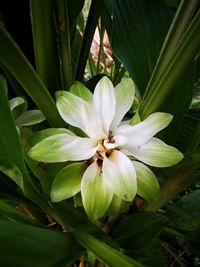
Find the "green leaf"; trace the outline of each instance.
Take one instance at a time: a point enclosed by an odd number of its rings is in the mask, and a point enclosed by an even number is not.
[[[155,240],[158,235],[163,228],[163,227],[167,225],[169,221],[168,218],[163,215],[159,214],[154,214],[142,212],[143,213],[137,213],[124,219],[124,220],[120,222],[113,232],[113,235],[123,248],[131,249],[135,249],[139,250],[148,245]]]
[[[145,266],[138,262],[128,257],[117,250],[111,247],[88,234],[79,230],[73,231],[73,235],[77,240],[79,242],[86,248],[94,253],[97,257],[101,259],[107,264],[111,267],[121,266],[126,267],[140,267]]]
[[[0,120],[1,124],[0,139],[0,155],[8,160],[18,167],[20,171],[24,174],[25,172],[25,168],[23,158],[22,149],[20,143],[19,138],[16,127],[14,123],[13,119],[8,102],[7,98],[5,94],[6,90],[6,84],[5,80],[3,76],[0,76]]]
[[[65,125],[58,113],[54,100],[51,97],[47,89],[42,82],[34,70],[17,45],[5,29],[0,25],[0,65],[5,66],[7,70],[11,73],[33,100],[38,107],[43,113],[49,122],[53,126],[57,126],[57,127]]]
[[[86,166],[85,162],[81,163],[73,163],[63,168],[56,176],[52,183],[51,198],[52,202],[58,202],[71,197],[78,193],[80,190],[81,182],[83,173],[86,167]]]
[[[177,81],[182,79],[189,67],[194,61],[195,57],[199,51],[200,41],[198,37],[200,33],[200,10],[198,10],[186,29],[185,29],[180,41],[176,46],[171,55],[171,58],[167,65],[163,68],[161,74],[159,75],[159,79],[155,80],[152,86],[147,92],[140,108],[140,114],[142,118],[144,118],[153,112],[161,108],[167,97],[171,97],[175,85],[177,85]]]
[[[163,1],[155,0],[151,1],[151,3],[147,0],[118,0],[116,1],[112,1],[113,5],[113,18],[112,41],[112,46],[115,56],[121,61],[132,77],[137,85],[141,94],[143,94],[154,68],[166,34],[172,18],[172,13]]]
[[[29,224],[34,225],[38,225],[38,222],[35,220],[34,220],[26,215],[18,211],[17,210],[17,209],[9,204],[5,201],[1,199],[0,200],[0,213],[3,218],[8,219],[12,221],[14,221]]]
[[[71,263],[79,258],[79,257],[83,251],[82,247],[75,242],[69,235],[60,233],[53,231],[19,223],[14,223],[2,220],[0,222],[0,257],[2,266],[17,267],[25,266],[32,267],[41,267],[62,266]]]
[[[36,70],[41,79],[52,94],[59,88],[60,88],[59,63],[57,48],[57,42],[56,38],[57,38],[55,29],[53,13],[53,0],[46,0],[42,1],[38,0],[30,0],[30,7],[33,38],[34,49],[36,65]]]
[[[61,0],[55,2],[56,6],[56,18],[57,28],[58,42],[59,54],[61,66],[60,70],[61,70],[62,89],[65,90],[69,90],[69,89],[73,82],[72,69],[71,53],[70,36],[69,15],[70,13],[68,7],[68,1]]]
[[[7,159],[0,156],[0,172],[2,172],[10,178],[23,190],[23,178],[22,174],[17,166],[12,163],[12,162]]]
[[[83,79],[85,68],[89,54],[91,45],[95,31],[96,28],[98,23],[99,18],[103,4],[103,1],[96,0],[92,0],[86,25],[84,33],[81,47],[78,59],[76,66],[75,75],[75,80],[79,80],[80,81]]]
[[[89,102],[91,102],[93,98],[93,95],[88,88],[83,85],[83,84],[79,82],[76,82],[71,86],[70,91],[71,93],[75,94],[75,95],[80,97],[85,100]]]

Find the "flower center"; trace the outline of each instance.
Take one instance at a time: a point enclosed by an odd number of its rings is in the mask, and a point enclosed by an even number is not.
[[[99,143],[98,149],[94,156],[92,158],[93,163],[95,161],[97,162],[99,166],[102,166],[102,163],[104,156],[109,157],[112,153],[113,151],[115,146],[113,145],[115,142],[113,135],[111,131],[109,131],[108,138],[106,139],[100,140]]]

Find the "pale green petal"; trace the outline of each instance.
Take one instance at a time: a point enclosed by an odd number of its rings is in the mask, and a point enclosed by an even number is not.
[[[40,142],[33,147],[32,148],[28,153],[30,157],[38,161],[45,162],[59,162],[72,161],[85,160],[90,158],[95,154],[97,147],[97,145],[95,141],[89,138],[83,138],[75,136],[73,136],[65,134],[58,134],[53,136],[52,136],[45,139]]]
[[[82,182],[81,185],[81,191],[83,203],[83,205],[88,215],[92,220],[96,220],[104,216],[109,205],[112,199],[113,194],[111,189],[107,186],[101,173],[101,169],[96,162],[93,162],[86,170],[83,176]]]
[[[84,171],[86,167],[86,163],[84,162],[82,163],[75,163],[68,165],[59,171],[54,180],[53,180],[51,192],[51,198],[52,202],[58,202],[71,197],[78,193],[80,191],[81,187],[81,182]]]
[[[65,134],[75,136],[75,134],[71,131],[65,128],[49,128],[47,129],[46,129],[39,131],[35,133],[30,137],[28,141],[32,146],[38,143],[44,139],[45,139],[51,136],[61,134]]]
[[[71,85],[70,92],[83,99],[84,100],[89,101],[87,102],[92,102],[93,96],[93,95],[88,88],[83,85],[83,84],[79,82],[75,82],[72,86]]]
[[[9,103],[10,110],[13,111],[16,107],[25,103],[25,100],[23,98],[19,97],[14,97],[16,98],[13,98],[8,101]]]
[[[180,151],[173,147],[166,144],[159,139],[156,138],[152,138],[149,142],[142,146],[138,148],[133,148],[129,150],[134,157],[147,164],[151,166],[160,167],[166,167],[171,166],[176,164],[183,159],[183,155]]]
[[[116,100],[114,88],[112,82],[105,75],[97,84],[94,91],[93,104],[95,108],[98,112],[100,116],[102,123],[103,128],[105,133],[108,134],[108,133],[110,129],[111,123],[114,117],[115,113],[116,104]]]
[[[171,114],[158,112],[150,115],[148,118],[141,122],[133,126],[129,125],[122,125],[117,129],[116,130],[114,134],[117,135],[122,135],[126,137],[127,137],[127,146],[141,146],[147,142],[156,134],[164,128],[171,122],[172,118],[173,118]]]
[[[154,201],[159,201],[160,197],[160,189],[158,181],[154,173],[145,165],[141,163],[136,161],[132,161],[132,163],[135,168],[137,176],[137,194],[146,200],[150,202],[151,201],[156,202]]]
[[[133,79],[127,78],[129,79],[124,79],[115,87],[116,101],[116,110],[114,118],[112,122],[111,128],[114,129],[119,125],[124,116],[132,106],[135,94],[135,86],[132,80]]]
[[[127,201],[132,201],[134,198],[136,194],[137,189],[136,178],[136,173],[134,168],[129,158],[119,151],[115,150],[114,150],[111,155],[107,158],[108,157],[104,157],[103,162],[103,175],[105,179],[116,195],[123,199]]]
[[[69,92],[63,91],[58,91],[56,94],[57,99],[57,103],[56,104],[59,112],[61,116],[65,121],[71,125],[79,128],[83,130],[88,136],[92,138],[99,139],[105,136],[105,134],[103,133],[101,121],[99,116],[97,112],[93,107],[92,104]]]
[[[37,124],[45,120],[46,119],[42,112],[39,110],[28,110],[30,111],[26,111],[21,114],[16,120],[16,124],[20,127],[25,126],[29,126]]]
[[[119,214],[123,211],[127,202],[126,202],[122,199],[118,197],[118,196],[114,194],[111,202],[109,207],[108,208],[106,213],[110,216],[115,216]]]

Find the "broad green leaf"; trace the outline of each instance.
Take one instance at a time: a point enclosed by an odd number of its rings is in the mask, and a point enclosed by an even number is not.
[[[198,10],[181,37],[181,41],[177,44],[171,56],[171,59],[162,71],[162,75],[159,76],[159,79],[156,79],[151,90],[148,90],[146,96],[145,94],[145,99],[140,107],[140,114],[143,119],[151,113],[154,112],[162,107],[163,103],[165,103],[166,97],[170,97],[174,89],[174,86],[177,85],[177,81],[183,77],[190,66],[194,61],[195,57],[199,51],[200,41],[198,37],[200,33],[200,10]]]
[[[76,82],[71,86],[70,91],[70,92],[76,95],[89,102],[91,102],[93,97],[93,96],[89,89],[83,85],[83,84],[79,82]]]
[[[113,5],[113,18],[112,41],[112,47],[115,55],[123,64],[130,74],[142,95],[144,92],[147,84],[154,68],[166,34],[172,18],[172,13],[163,1],[154,0],[150,2],[147,0],[119,0],[115,1],[112,1]]]
[[[86,233],[79,230],[74,230],[73,235],[77,240],[79,242],[86,248],[94,253],[97,257],[101,259],[107,264],[111,267],[121,266],[126,267],[141,267],[145,265],[143,265],[131,258],[130,258],[123,254],[119,251],[111,247],[97,239],[90,235]]]
[[[81,163],[73,163],[65,167],[58,173],[53,181],[52,185],[51,194],[51,198],[52,202],[58,202],[71,197],[73,196],[79,192],[81,188],[81,182],[84,170],[85,170],[86,166],[85,162]]]
[[[166,226],[169,222],[168,218],[163,215],[159,214],[154,214],[142,212],[143,213],[137,213],[132,216],[130,216],[121,221],[115,228],[113,232],[113,235],[123,248],[131,249],[132,248],[139,250],[148,245],[155,240],[158,235],[165,225]]]
[[[12,204],[12,206],[4,200],[0,199],[0,214],[2,217],[3,218],[13,221],[24,223],[27,224],[36,225],[40,224],[35,220],[34,220],[21,212],[17,211],[16,207]]]
[[[36,70],[41,79],[52,94],[60,87],[59,67],[59,63],[57,47],[57,38],[56,34],[54,17],[53,0],[42,0],[44,1],[36,0],[31,0],[30,3],[31,20],[32,26],[32,32],[34,48],[35,57],[36,65]]]
[[[17,267],[25,266],[30,267],[43,267],[62,266],[71,263],[79,258],[79,257],[83,251],[82,247],[75,242],[68,234],[61,233],[54,231],[27,225],[21,223],[17,223],[9,222],[4,220],[0,220],[0,257],[2,266]]]
[[[7,98],[5,94],[6,90],[6,84],[5,80],[3,76],[0,76],[0,122],[1,126],[0,135],[0,155],[8,160],[18,167],[20,171],[24,174],[25,172],[25,166],[24,166],[22,150],[20,143],[18,134],[13,119],[8,102]]]
[[[29,95],[38,107],[43,113],[51,125],[54,126],[61,127],[65,125],[59,115],[54,101],[51,97],[47,89],[36,73],[35,71],[23,54],[20,49],[14,41],[6,30],[0,25],[0,65],[3,65],[15,78],[24,89]]]
[[[22,174],[17,166],[7,159],[3,157],[0,154],[0,172],[2,172],[10,178],[23,190],[23,178]]]

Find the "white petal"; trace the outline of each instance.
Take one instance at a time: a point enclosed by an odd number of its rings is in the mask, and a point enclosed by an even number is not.
[[[34,146],[32,148],[29,152],[29,156],[38,161],[47,162],[63,162],[71,160],[71,161],[75,161],[88,159],[92,157],[95,153],[97,149],[97,142],[89,138],[83,138],[75,136],[64,134],[58,134],[44,139],[40,142]]]
[[[108,136],[108,133],[110,129],[111,123],[113,119],[115,112],[116,103],[115,94],[114,88],[112,83],[107,77],[103,77],[97,84],[94,91],[93,104],[95,108],[98,112],[101,118],[102,123],[104,131]]]
[[[135,146],[140,146],[144,144],[150,140],[153,136],[164,128],[171,122],[172,118],[173,118],[171,114],[158,112],[152,114],[146,119],[140,123],[137,124],[133,126],[129,125],[122,125],[117,129],[115,130],[114,134],[117,135],[123,135],[127,137],[128,139],[128,145]]]
[[[137,194],[144,198],[145,200],[150,201],[159,201],[160,199],[160,189],[158,181],[154,173],[145,165],[140,162],[134,161],[132,161],[132,163],[136,170],[137,176]]]
[[[57,98],[57,102],[56,104],[59,112],[61,116],[65,121],[73,126],[80,128],[90,137],[93,138],[98,139],[105,136],[105,135],[102,130],[102,127],[100,118],[98,114],[93,107],[92,104],[69,92],[63,91],[58,91],[56,94]]]
[[[149,142],[139,148],[133,148],[129,149],[129,151],[134,157],[147,164],[151,166],[160,167],[166,167],[171,166],[176,164],[180,161],[182,160],[183,156],[181,152],[175,148],[171,146],[169,146],[159,139],[155,138],[152,138]]]
[[[113,196],[113,193],[111,189],[107,186],[101,173],[101,169],[96,162],[94,162],[87,168],[83,176],[82,182],[81,185],[81,191],[83,203],[83,205],[89,217],[93,220],[95,220],[102,217],[105,213],[109,206]]]
[[[134,168],[130,160],[122,153],[120,151],[114,150],[110,156],[107,159],[106,155],[103,160],[103,175],[105,179],[111,188],[112,188],[113,192],[121,198],[127,201],[132,201],[136,194],[137,189],[136,178],[136,173]]]
[[[124,79],[115,87],[116,101],[116,110],[114,118],[112,122],[111,129],[115,129],[116,127],[121,121],[130,108],[132,106],[135,94],[135,86],[133,82],[129,77],[128,79]]]
[[[109,143],[109,142],[110,141],[104,140],[103,144],[105,145],[103,146],[109,149],[118,148],[124,147],[124,145],[128,144],[128,138],[124,136],[117,135],[113,137],[114,142],[113,143]]]

